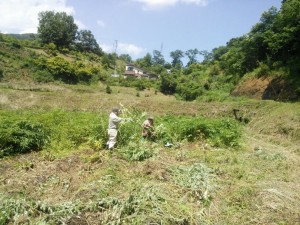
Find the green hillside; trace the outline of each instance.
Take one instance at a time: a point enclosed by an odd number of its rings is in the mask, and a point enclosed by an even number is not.
[[[280,9],[272,7],[261,15],[260,20],[252,27],[248,33],[240,37],[235,37],[228,41],[226,45],[214,48],[211,52],[197,49],[190,49],[185,52],[179,49],[170,52],[171,62],[167,62],[160,51],[154,49],[152,54],[148,53],[143,57],[135,60],[131,59],[130,55],[118,55],[114,53],[104,53],[89,30],[78,30],[73,18],[65,13],[44,12],[40,13],[40,21],[37,34],[0,34],[0,77],[1,81],[21,80],[28,79],[34,82],[44,83],[48,82],[60,82],[70,84],[94,84],[100,81],[107,85],[130,86],[141,90],[151,87],[165,94],[174,95],[178,99],[189,101],[200,99],[207,101],[214,100],[222,101],[233,93],[236,97],[241,95],[251,97],[256,90],[256,86],[262,87],[258,91],[261,95],[255,95],[256,98],[283,101],[299,101],[300,97],[299,24],[299,15],[300,5],[298,0],[283,1]],[[130,63],[149,72],[161,78],[156,82],[148,82],[144,80],[126,80],[122,78],[126,63]],[[111,73],[121,74],[121,79],[111,79]],[[187,65],[183,65],[182,60],[183,56],[188,58]],[[201,62],[197,60],[198,55],[204,58]],[[245,83],[247,85],[246,89],[242,88]]]
[[[27,79],[38,83],[60,82],[70,84],[83,84],[90,85],[99,82],[105,83],[108,87],[112,85],[135,87],[140,90],[151,87],[165,94],[174,95],[178,99],[189,101],[200,99],[207,101],[215,100],[222,101],[232,94],[236,96],[241,95],[251,97],[255,91],[262,94],[254,96],[260,99],[269,99],[281,101],[299,101],[300,97],[299,20],[300,5],[298,0],[283,1],[280,9],[272,7],[261,15],[260,20],[252,27],[248,33],[240,37],[235,37],[228,41],[226,45],[214,48],[211,52],[197,49],[190,49],[185,52],[179,49],[170,52],[171,62],[167,62],[160,51],[154,49],[152,54],[148,53],[143,57],[135,60],[131,59],[130,55],[118,55],[114,53],[106,53],[100,48],[91,31],[87,30],[78,30],[73,17],[63,12],[59,13],[46,11],[39,14],[38,34],[0,34],[0,77],[1,81],[22,80]],[[144,79],[137,80],[123,79],[123,75],[126,63],[130,63],[160,78],[155,82],[148,82]],[[113,79],[110,75],[114,73],[121,75],[119,79]],[[183,56],[188,58],[187,65],[183,65],[182,60]],[[203,58],[202,62],[197,60],[198,55]],[[257,91],[256,86],[262,87]],[[243,88],[245,83],[247,87]]]

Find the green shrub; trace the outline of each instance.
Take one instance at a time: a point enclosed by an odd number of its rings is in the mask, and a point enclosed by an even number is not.
[[[39,70],[37,71],[32,74],[33,78],[34,81],[44,83],[53,82],[54,80],[54,78],[52,74],[46,70]]]
[[[204,92],[202,96],[197,97],[197,101],[208,102],[212,102],[216,101],[219,102],[223,102],[228,99],[229,99],[229,95],[230,96],[228,91],[218,90],[211,90]]]
[[[49,112],[38,115],[38,119],[43,121],[44,125],[50,128],[51,134],[51,141],[48,147],[51,150],[66,151],[78,148],[80,145],[87,144],[93,146],[96,141],[105,142],[107,135],[107,121],[102,119],[105,116],[101,115],[96,115],[95,113],[79,112],[66,112],[62,110],[54,110]]]
[[[13,48],[20,49],[22,48],[22,45],[17,41],[15,41],[11,43],[11,45]]]
[[[135,87],[137,91],[144,91],[142,90],[146,89],[147,86],[146,81],[145,79],[137,79],[135,83],[134,84]]]
[[[66,83],[75,84],[78,82],[78,78],[75,73],[75,68],[71,65],[72,64],[63,58],[59,57],[53,57],[49,59],[48,58],[46,66],[49,72],[57,79],[62,81]]]
[[[1,67],[0,69],[0,81],[3,79],[4,75],[4,71]]]
[[[181,98],[186,101],[191,101],[196,99],[197,97],[202,95],[203,93],[203,89],[200,85],[195,82],[191,82],[187,83],[183,83],[177,86],[176,91]]]
[[[24,153],[32,151],[40,150],[49,140],[49,133],[45,127],[42,124],[28,121],[10,121],[6,120],[1,122],[0,129],[0,157],[12,154],[20,153]]]
[[[270,71],[270,70],[269,66],[264,63],[262,63],[260,62],[258,67],[255,69],[254,69],[253,73],[254,73],[256,77],[260,77],[269,75]]]
[[[125,147],[120,150],[121,155],[127,160],[132,161],[142,161],[151,157],[152,157],[153,153],[153,150],[151,149],[149,144],[145,141],[134,141],[136,142],[131,142]]]
[[[181,141],[185,139],[189,141],[193,141],[204,138],[208,140],[212,145],[217,146],[229,146],[233,147],[238,145],[238,141],[240,137],[240,128],[238,122],[232,119],[209,119],[198,117],[180,117],[168,116],[164,117],[162,122],[165,127],[162,132],[159,133],[160,138],[169,139],[169,141]]]
[[[106,87],[106,92],[107,94],[111,94],[112,92],[112,90],[110,86],[108,84]]]

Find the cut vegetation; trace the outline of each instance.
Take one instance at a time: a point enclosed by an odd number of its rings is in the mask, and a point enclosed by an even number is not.
[[[161,95],[135,96],[133,89],[128,88],[120,89],[120,92],[108,96],[102,88],[83,87],[79,89],[74,86],[34,86],[38,90],[2,85],[1,90],[1,124],[1,145],[6,144],[7,149],[0,148],[2,156],[9,155],[1,159],[0,170],[1,224],[176,224],[297,224],[299,220],[299,165],[300,141],[299,134],[300,112],[297,104],[250,100],[221,103],[178,102],[175,98]],[[123,103],[123,115],[133,120],[121,125],[118,148],[113,151],[105,150],[107,120],[110,109],[111,99],[114,104]],[[141,123],[149,111],[156,116],[157,142],[142,142],[140,138]],[[248,123],[236,121],[232,109],[239,108],[238,116],[249,119]],[[173,147],[164,147],[165,142],[172,142]],[[64,98],[60,99],[61,93],[60,89],[64,91]],[[20,155],[23,151],[29,153]]]

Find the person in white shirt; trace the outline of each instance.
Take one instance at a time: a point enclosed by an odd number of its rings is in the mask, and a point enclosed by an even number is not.
[[[109,150],[113,149],[117,142],[118,127],[119,123],[124,119],[120,117],[119,116],[119,109],[115,108],[114,108],[110,114],[109,117],[108,130],[108,134],[109,138],[106,145]]]

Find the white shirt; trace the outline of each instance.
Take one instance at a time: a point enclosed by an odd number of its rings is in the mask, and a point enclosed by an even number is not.
[[[109,120],[108,129],[117,129],[118,127],[118,123],[123,119],[119,117],[113,112],[111,112],[109,116]]]

